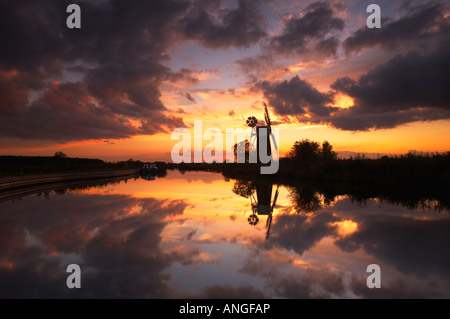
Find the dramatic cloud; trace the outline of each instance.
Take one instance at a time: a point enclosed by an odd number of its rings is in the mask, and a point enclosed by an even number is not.
[[[226,48],[231,46],[240,47],[248,47],[266,36],[265,25],[265,18],[260,12],[259,6],[261,1],[249,0],[238,0],[238,7],[235,9],[223,9],[218,10],[218,2],[210,2],[200,1],[194,5],[192,12],[186,17],[180,21],[179,27],[184,37],[188,39],[197,40],[203,47],[216,49],[219,48]],[[217,17],[217,12],[219,12],[220,17]],[[199,11],[199,6],[203,8]]]
[[[270,41],[271,48],[280,53],[302,53],[312,49],[317,52],[323,53],[326,55],[331,55],[335,54],[338,44],[338,39],[331,35],[335,31],[343,30],[344,24],[344,20],[334,16],[334,12],[329,3],[325,2],[314,2],[305,9],[305,13],[299,17],[293,17],[287,20],[284,28],[280,35],[273,37]]]
[[[383,20],[381,29],[358,28],[350,19],[356,19],[361,5],[321,2],[293,6],[288,2],[277,3],[277,10],[265,0],[211,1],[200,0],[134,1],[119,0],[101,1],[79,1],[82,11],[82,29],[66,28],[66,7],[72,1],[26,0],[15,3],[5,0],[0,0],[0,28],[14,31],[0,33],[0,41],[4,44],[0,58],[0,133],[2,137],[63,142],[91,139],[110,140],[145,134],[169,133],[175,128],[185,126],[179,106],[164,105],[161,91],[182,95],[185,103],[196,103],[218,94],[230,94],[239,99],[243,87],[228,90],[228,86],[243,82],[230,66],[233,62],[250,81],[246,85],[259,89],[281,121],[293,123],[325,124],[343,130],[360,131],[395,127],[406,123],[450,118],[448,86],[450,17],[448,3],[436,0],[417,5],[411,2],[383,8]],[[354,102],[352,107],[345,109],[338,108],[336,97],[349,96]],[[319,91],[312,83],[330,82],[330,91]],[[377,57],[371,49],[380,47],[385,49]],[[217,51],[232,48],[225,53]]]
[[[306,81],[301,79],[297,75],[288,81],[278,82],[273,83],[266,81],[261,82],[256,85],[263,90],[265,98],[267,98],[269,103],[277,114],[284,116],[288,115],[299,116],[311,113],[311,114],[321,116],[328,116],[335,108],[327,106],[329,104],[333,102],[333,93],[323,93],[319,91]]]
[[[364,48],[374,47],[379,45],[387,49],[394,49],[406,43],[414,42],[414,47],[419,47],[422,45],[428,46],[423,42],[429,40],[434,37],[440,37],[448,34],[450,30],[449,18],[444,16],[444,12],[445,4],[433,1],[422,5],[408,9],[407,14],[395,21],[389,19],[383,21],[381,29],[371,29],[364,27],[358,30],[351,36],[346,39],[343,44],[346,53],[356,52]]]
[[[280,61],[280,58],[294,57],[304,61],[311,61],[327,57],[335,56],[339,45],[339,40],[336,34],[344,29],[344,20],[335,16],[335,12],[329,3],[325,2],[314,2],[306,7],[301,16],[290,16],[282,20],[283,24],[281,32],[268,36],[261,47],[261,52],[256,55],[239,59],[235,61],[245,75],[254,83],[265,77],[273,71],[277,69],[277,74],[283,73],[289,73],[289,65]],[[339,10],[344,10],[339,5]]]
[[[4,136],[65,141],[74,140],[129,137],[138,134],[152,134],[166,131],[184,124],[181,119],[171,115],[161,102],[159,88],[163,82],[180,76],[162,64],[167,58],[165,53],[175,35],[172,26],[188,6],[184,1],[155,1],[149,2],[120,0],[106,3],[81,2],[82,12],[82,29],[68,29],[65,24],[66,8],[70,1],[24,1],[15,4],[1,0],[0,26],[15,31],[1,33],[0,42],[7,43],[0,58],[0,82],[5,83],[0,92],[0,133]],[[52,82],[61,79],[65,82],[59,85]]]
[[[282,82],[260,82],[255,86],[262,90],[265,97],[274,111],[278,115],[295,117],[298,122],[327,124],[342,130],[363,131],[371,129],[392,128],[402,124],[417,121],[430,121],[450,118],[450,109],[448,103],[450,96],[448,89],[450,82],[447,71],[450,67],[450,44],[446,41],[429,53],[410,52],[406,54],[396,56],[387,62],[374,68],[357,80],[346,77],[339,78],[330,85],[334,91],[324,93],[319,91],[306,81],[301,79],[297,76]],[[350,96],[354,102],[354,106],[346,109],[336,108],[334,98],[338,92]]]
[[[335,90],[346,94],[354,99],[354,107],[339,112],[329,119],[330,123],[337,128],[348,130],[366,130],[372,128],[389,128],[406,123],[420,120],[425,121],[450,118],[450,108],[448,102],[450,98],[450,94],[447,88],[450,87],[450,79],[447,71],[450,67],[450,46],[448,42],[429,54],[421,54],[414,52],[398,56],[368,72],[357,81],[346,77],[337,80],[330,86]]]

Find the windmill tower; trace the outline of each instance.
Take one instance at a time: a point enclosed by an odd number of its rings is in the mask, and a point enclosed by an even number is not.
[[[254,116],[248,117],[246,121],[247,126],[251,128],[251,131],[249,145],[251,150],[256,144],[257,162],[262,165],[265,162],[261,160],[261,154],[267,154],[267,156],[272,156],[272,150],[271,139],[273,144],[276,151],[278,151],[278,146],[275,137],[272,132],[272,126],[267,104],[263,101],[264,107],[265,126],[257,125],[258,121]],[[259,149],[265,144],[266,149]],[[262,143],[264,139],[265,143]]]

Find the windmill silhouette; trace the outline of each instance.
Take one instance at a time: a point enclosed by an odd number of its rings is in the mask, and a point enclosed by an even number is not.
[[[258,121],[255,116],[249,116],[246,121],[247,126],[251,128],[251,131],[249,145],[249,149],[253,149],[256,143],[257,161],[260,164],[262,164],[261,156],[262,152],[260,150],[262,139],[266,139],[266,151],[267,156],[271,156],[272,154],[271,139],[273,144],[276,151],[278,151],[278,146],[274,135],[272,131],[272,125],[267,105],[264,101],[263,103],[264,107],[264,111],[265,125],[264,126],[258,125]]]

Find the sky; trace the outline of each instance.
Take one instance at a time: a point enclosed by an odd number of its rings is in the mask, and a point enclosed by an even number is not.
[[[2,47],[0,58],[0,155],[52,155],[59,150],[71,157],[89,157],[114,161],[130,159],[171,161],[171,149],[177,142],[170,138],[176,128],[188,128],[192,133],[194,120],[203,120],[203,131],[213,127],[223,132],[228,128],[245,128],[245,118],[255,116],[263,123],[263,102],[267,103],[274,127],[279,129],[280,156],[285,155],[296,141],[306,138],[320,142],[327,139],[342,156],[354,152],[373,154],[403,154],[409,151],[442,152],[450,150],[450,90],[450,26],[448,1],[347,1],[193,0],[135,1],[126,0],[70,1],[32,0],[14,1],[0,0],[0,40]],[[66,7],[76,2],[81,10],[81,28],[68,29]],[[366,7],[373,2],[381,7],[381,28],[368,28]]]

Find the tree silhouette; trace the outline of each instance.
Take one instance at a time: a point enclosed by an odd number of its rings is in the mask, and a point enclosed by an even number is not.
[[[292,147],[288,157],[303,165],[308,166],[312,163],[317,161],[324,160],[330,161],[337,159],[337,154],[333,151],[333,147],[328,141],[324,141],[321,147],[318,142],[312,141],[308,139],[304,139],[300,141],[296,141]]]
[[[233,148],[234,154],[235,162],[237,162],[238,156],[242,158],[244,156],[243,149],[245,153],[245,163],[249,163],[249,155],[250,147],[248,139],[244,140],[246,141],[242,141],[238,143],[234,144]],[[245,142],[245,147],[244,145]]]
[[[65,153],[61,151],[56,151],[58,152],[55,152],[54,156],[57,158],[68,158],[68,157]]]
[[[337,155],[336,152],[333,151],[333,147],[328,141],[324,141],[322,144],[321,157],[325,160],[333,160],[337,159]]]
[[[304,165],[309,165],[313,162],[319,159],[320,146],[317,142],[311,141],[308,139],[304,139],[300,141],[296,141],[292,147],[288,157],[294,159],[295,161]]]

